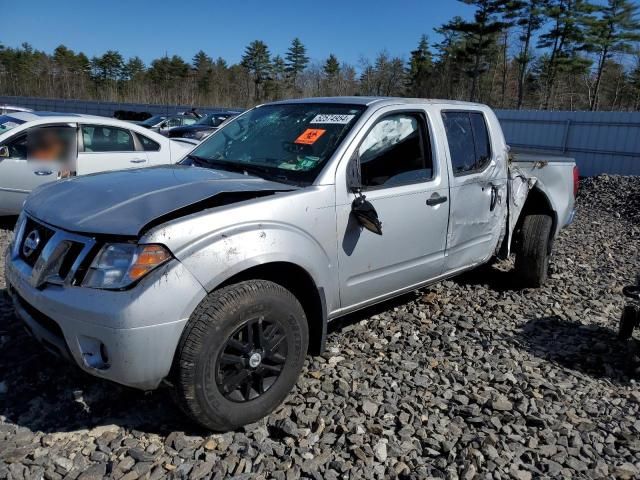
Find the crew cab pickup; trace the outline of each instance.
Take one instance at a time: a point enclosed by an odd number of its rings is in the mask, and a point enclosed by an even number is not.
[[[6,256],[7,286],[18,314],[46,348],[66,357],[93,375],[147,391],[168,383],[185,412],[206,427],[221,431],[256,421],[280,405],[296,382],[308,350],[322,351],[328,323],[345,314],[479,266],[495,257],[516,253],[515,268],[523,286],[536,287],[545,282],[555,236],[572,219],[577,178],[574,162],[510,153],[495,113],[484,105],[436,100],[355,97],[293,100],[257,106],[227,123],[176,165],[121,171],[68,179],[38,188],[28,199]]]

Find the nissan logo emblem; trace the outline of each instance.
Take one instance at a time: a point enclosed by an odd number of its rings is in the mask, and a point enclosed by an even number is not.
[[[22,252],[25,257],[29,257],[38,247],[41,241],[39,232],[36,230],[32,230],[27,236],[24,241],[22,248]]]

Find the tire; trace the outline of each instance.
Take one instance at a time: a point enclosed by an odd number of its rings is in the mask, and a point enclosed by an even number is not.
[[[551,241],[552,219],[550,216],[542,214],[534,214],[525,216],[521,229],[518,248],[516,252],[515,268],[516,274],[523,287],[537,288],[543,286],[548,277],[550,253],[551,253]]]
[[[176,400],[184,412],[196,422],[213,431],[227,431],[258,420],[267,415],[282,403],[297,381],[303,366],[308,346],[308,324],[303,308],[290,291],[275,283],[262,280],[249,280],[223,288],[208,295],[192,314],[182,335],[176,354],[173,376]]]

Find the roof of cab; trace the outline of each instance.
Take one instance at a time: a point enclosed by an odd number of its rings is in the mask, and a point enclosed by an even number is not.
[[[442,104],[463,106],[470,107],[486,107],[482,104],[453,100],[393,97],[361,96],[338,96],[336,97],[313,97],[278,101],[269,103],[269,105],[278,104],[294,104],[315,103],[338,104],[357,105],[370,106],[375,104],[381,106],[388,105],[409,104]]]

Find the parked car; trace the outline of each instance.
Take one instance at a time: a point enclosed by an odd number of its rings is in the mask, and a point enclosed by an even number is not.
[[[131,123],[103,117],[72,114],[60,114],[44,112],[22,112],[0,116],[0,215],[17,215],[21,211],[24,201],[31,190],[40,185],[56,180],[65,175],[68,165],[68,174],[81,175],[103,171],[175,163],[194,147],[184,142],[176,142]]]
[[[161,134],[167,136],[169,131],[174,128],[184,126],[195,124],[200,118],[190,114],[178,114],[169,116],[161,115],[155,115],[146,120],[139,122],[131,122]]]
[[[237,111],[224,111],[226,112],[210,113],[206,114],[195,123],[194,124],[170,129],[168,135],[171,138],[190,138],[198,140],[203,140],[214,132],[227,120],[236,116],[242,112]]]
[[[0,115],[9,114],[9,113],[26,112],[31,112],[32,110],[28,108],[16,106],[8,105],[0,105]]]
[[[262,105],[236,117],[194,149],[180,165],[80,177],[40,188],[29,197],[6,258],[7,287],[17,312],[37,339],[90,374],[143,390],[155,389],[164,381],[173,387],[182,409],[203,426],[222,431],[255,421],[277,408],[297,381],[308,349],[323,351],[328,323],[348,313],[457,274],[514,251],[516,271],[523,285],[535,287],[545,283],[555,235],[572,219],[577,179],[574,162],[532,155],[511,161],[499,123],[491,108],[473,103],[384,98],[353,97],[293,100]]]

